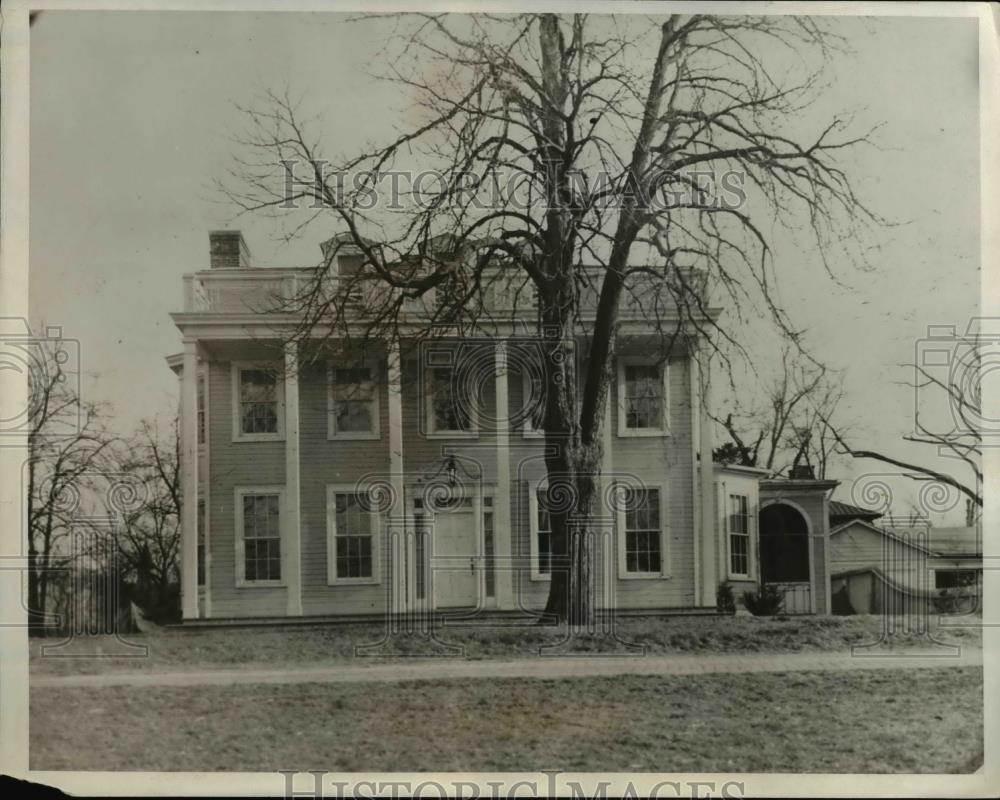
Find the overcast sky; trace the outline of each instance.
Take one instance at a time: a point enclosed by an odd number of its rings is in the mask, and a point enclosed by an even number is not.
[[[168,417],[176,406],[178,386],[163,357],[180,350],[180,338],[167,313],[181,309],[182,274],[208,267],[208,229],[241,227],[259,266],[291,266],[315,263],[323,231],[317,227],[302,241],[285,247],[264,220],[232,220],[233,212],[211,186],[229,165],[230,137],[241,125],[234,103],[248,103],[265,88],[291,86],[322,119],[326,138],[346,153],[390,132],[406,102],[393,87],[369,77],[383,28],[347,23],[343,15],[311,13],[43,12],[31,29],[31,305],[33,322],[61,325],[65,336],[80,340],[88,395],[114,404],[119,429],[127,433],[144,416]],[[818,126],[837,111],[854,111],[858,131],[881,122],[880,148],[859,150],[848,163],[861,194],[872,207],[901,224],[877,233],[871,243],[873,272],[839,271],[840,286],[825,278],[815,254],[789,238],[775,255],[782,297],[794,323],[809,330],[809,345],[822,361],[843,370],[849,401],[843,412],[864,444],[947,470],[949,464],[899,440],[912,426],[914,397],[903,368],[929,325],[953,324],[963,330],[979,306],[979,137],[976,20],[967,18],[843,18],[837,23],[856,52],[833,59],[828,77],[831,86],[814,109]],[[891,472],[871,462],[844,465],[835,476],[845,482],[835,495],[850,502],[852,482],[861,474]],[[913,496],[905,480],[894,480],[900,495]]]

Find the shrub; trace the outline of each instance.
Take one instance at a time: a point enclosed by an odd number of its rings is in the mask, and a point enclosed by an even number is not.
[[[721,613],[730,614],[735,614],[735,600],[732,587],[728,582],[722,581],[717,588],[717,611]]]
[[[743,594],[743,604],[754,616],[774,616],[782,611],[784,600],[784,594],[778,587],[771,585],[765,585],[758,591],[748,591]]]

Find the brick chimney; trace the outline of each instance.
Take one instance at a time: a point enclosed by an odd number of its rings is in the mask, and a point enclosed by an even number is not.
[[[209,232],[210,248],[210,265],[212,269],[219,269],[250,268],[250,253],[240,231],[236,230],[217,230]]]

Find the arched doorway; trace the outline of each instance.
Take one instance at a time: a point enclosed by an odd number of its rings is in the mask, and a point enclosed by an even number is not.
[[[812,613],[810,553],[810,532],[808,520],[796,507],[783,502],[773,502],[762,507],[759,514],[760,571],[762,584],[778,586],[785,596],[784,611],[789,614]]]

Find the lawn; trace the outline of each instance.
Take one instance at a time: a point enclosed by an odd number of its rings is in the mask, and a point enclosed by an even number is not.
[[[558,769],[566,771],[921,773],[975,771],[983,761],[982,669],[934,668],[911,670],[704,675],[665,678],[630,676],[552,680],[493,680],[383,684],[316,684],[181,688],[48,689],[31,693],[30,762],[31,769],[254,771],[323,769],[333,771],[497,771]]]
[[[356,650],[381,641],[386,628],[371,624],[322,626],[171,630],[146,635],[128,634],[122,638],[146,647],[145,657],[119,658],[124,646],[109,637],[84,637],[55,652],[105,656],[100,658],[41,657],[41,647],[55,640],[31,639],[31,674],[92,673],[106,671],[225,667],[254,664],[262,666],[303,665],[341,661],[364,662],[378,659],[358,657]],[[621,643],[644,647],[647,654],[694,653],[782,653],[806,651],[848,652],[853,645],[882,641],[885,620],[876,616],[825,617],[809,616],[786,618],[706,616],[701,617],[621,618],[616,625],[617,639],[582,637],[571,640],[565,648],[575,652],[617,651],[621,653],[637,652]],[[547,652],[565,638],[563,630],[536,626],[510,627],[495,623],[487,627],[450,627],[437,630],[437,639],[456,648],[449,650],[422,636],[394,636],[387,649],[374,651],[391,656],[443,654],[474,659],[536,656]],[[895,623],[895,632],[881,642],[881,648],[933,647],[926,637]],[[981,647],[981,628],[973,626],[935,631],[937,640]]]

